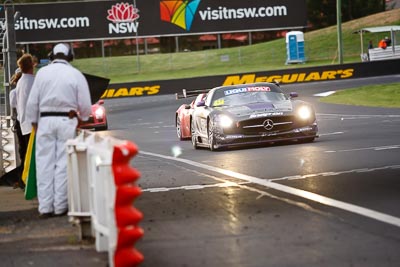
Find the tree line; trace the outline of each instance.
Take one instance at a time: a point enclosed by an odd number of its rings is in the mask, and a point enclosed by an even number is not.
[[[336,24],[337,16],[337,1],[329,0],[307,0],[308,17],[308,21],[312,29],[317,29],[326,27],[331,26]],[[342,0],[341,3],[342,17],[342,21],[345,22],[377,13],[385,11],[386,9],[391,7],[386,7],[386,0]]]

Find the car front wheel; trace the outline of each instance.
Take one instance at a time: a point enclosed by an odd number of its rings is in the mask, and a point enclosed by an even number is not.
[[[216,142],[215,140],[214,129],[214,125],[211,119],[210,120],[208,126],[208,140],[209,142],[210,150],[213,151],[217,150]]]
[[[310,138],[305,138],[300,140],[301,143],[310,143],[314,141],[315,139],[315,137],[308,137]]]
[[[96,128],[95,131],[103,131],[108,130],[108,122],[106,122],[103,126]]]

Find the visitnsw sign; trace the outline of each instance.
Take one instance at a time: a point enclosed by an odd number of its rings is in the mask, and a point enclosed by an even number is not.
[[[151,0],[155,6],[159,2],[161,21],[166,22],[158,24],[163,31],[174,34],[197,33],[244,31],[300,28],[306,26],[306,1],[302,0],[267,0],[269,1],[261,0],[192,0],[185,1],[165,0]]]
[[[252,31],[303,28],[306,24],[306,0],[251,0],[247,1],[239,0],[136,0],[136,7],[133,1],[93,1],[65,2],[30,4],[15,4],[14,8],[20,15],[15,22],[16,38],[18,43],[36,43],[54,41],[62,41],[129,38],[136,37],[189,35],[195,34]],[[3,18],[4,16],[4,7],[0,7]],[[4,27],[4,21],[0,26]]]

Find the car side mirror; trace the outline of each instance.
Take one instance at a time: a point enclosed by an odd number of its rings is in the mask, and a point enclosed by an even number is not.
[[[297,92],[291,92],[290,94],[290,98],[295,98],[299,96]]]
[[[187,104],[185,104],[184,108],[186,109],[190,109],[191,107],[191,105]]]
[[[100,99],[97,103],[97,104],[102,105],[104,104],[104,100]]]
[[[205,101],[203,100],[196,103],[197,108],[198,107],[204,107],[205,105]]]

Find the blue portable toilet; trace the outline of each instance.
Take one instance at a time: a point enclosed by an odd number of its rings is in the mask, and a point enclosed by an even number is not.
[[[300,31],[291,31],[286,34],[286,38],[287,56],[286,64],[297,63],[304,63],[305,61],[304,40],[304,33]]]

